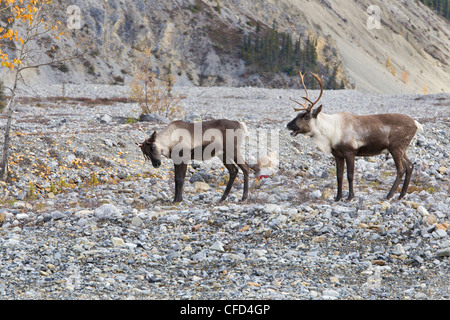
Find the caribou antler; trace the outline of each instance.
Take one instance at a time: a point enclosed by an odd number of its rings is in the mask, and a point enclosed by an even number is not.
[[[305,74],[303,74],[300,70],[299,72],[299,76],[300,76],[303,87],[306,93],[306,97],[303,98],[306,100],[308,100],[303,104],[291,98],[289,99],[292,101],[298,104],[304,108],[301,109],[295,108],[293,109],[297,112],[301,111],[306,110],[310,111],[312,109],[307,108],[307,103],[309,100],[309,95],[308,91],[304,82],[304,78]]]
[[[145,132],[139,124],[137,127],[139,131],[141,131],[144,135],[144,139],[146,137],[146,133]]]
[[[140,144],[129,132],[128,134],[130,137],[138,147]]]
[[[299,71],[299,73],[303,87],[306,93],[306,97],[301,97],[305,100],[307,100],[303,104],[291,98],[289,99],[292,101],[302,106],[304,108],[298,109],[299,108],[294,108],[295,111],[298,112],[306,110],[307,111],[311,111],[312,109],[317,103],[321,98],[323,94],[323,83],[321,79],[319,78],[317,74],[311,73],[311,75],[315,78],[316,78],[319,83],[321,90],[321,92],[319,98],[314,102],[313,102],[309,99],[309,95],[308,91],[304,82],[304,76],[306,75]],[[307,107],[308,102],[311,104]]]
[[[324,89],[323,86],[323,82],[321,78],[319,78],[317,74],[311,73],[311,74],[319,83],[321,90],[320,94],[318,98],[310,107],[311,109],[318,103],[321,98],[323,94]],[[307,100],[310,102],[308,99]]]
[[[142,146],[142,143],[138,142],[129,132],[128,134],[130,137],[138,147]],[[136,128],[144,134],[144,139],[146,139],[146,134],[145,132],[139,124]]]

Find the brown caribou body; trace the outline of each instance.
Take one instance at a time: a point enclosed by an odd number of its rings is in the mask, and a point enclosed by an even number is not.
[[[218,156],[228,170],[230,175],[225,191],[220,201],[224,201],[227,197],[238,173],[238,166],[244,174],[244,188],[242,201],[247,199],[248,195],[249,168],[241,154],[241,144],[247,132],[246,125],[241,122],[222,119],[192,123],[188,123],[181,121],[176,121],[169,124],[165,129],[158,133],[154,132],[151,136],[142,143],[138,144],[146,158],[151,160],[153,167],[158,168],[161,164],[161,155],[173,160],[174,164],[175,178],[175,195],[174,202],[180,202],[183,200],[182,195],[183,186],[186,174],[187,166],[190,160],[204,161]]]
[[[314,103],[309,100],[308,92],[303,81],[304,75],[300,73],[303,85],[307,94],[304,105],[294,100],[293,101],[302,105],[303,109],[294,109],[299,112],[298,116],[287,125],[293,136],[300,134],[306,134],[312,137],[321,151],[332,154],[335,158],[337,173],[338,192],[335,200],[339,201],[342,197],[342,185],[345,165],[347,165],[347,175],[349,186],[348,200],[354,198],[353,186],[355,157],[362,156],[372,156],[387,152],[392,155],[397,169],[397,175],[394,183],[387,197],[388,199],[392,198],[402,178],[406,174],[403,186],[399,199],[403,198],[406,194],[414,166],[407,156],[406,151],[418,129],[423,130],[422,126],[416,121],[408,116],[400,114],[384,114],[361,116],[345,112],[329,115],[321,112],[323,106],[313,109],[322,96],[323,90],[322,82],[317,75],[312,74],[319,82],[321,89],[320,97]]]

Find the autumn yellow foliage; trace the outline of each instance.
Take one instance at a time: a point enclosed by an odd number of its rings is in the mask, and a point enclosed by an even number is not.
[[[13,70],[23,62],[19,59],[14,57],[10,57],[5,49],[7,41],[20,42],[23,46],[24,42],[24,35],[21,35],[18,29],[15,29],[18,23],[31,25],[36,22],[35,18],[37,15],[38,11],[42,9],[44,5],[52,3],[52,0],[0,0],[0,14],[6,14],[8,18],[8,27],[0,27],[0,66]],[[58,27],[58,25],[49,26],[43,20],[38,22],[43,23],[45,28],[50,28],[55,31]]]
[[[396,70],[392,63],[391,64],[391,59],[392,58],[388,57],[386,62],[386,66],[388,70],[392,73],[392,75],[396,76]]]
[[[59,30],[61,22],[52,20],[52,0],[0,0],[0,14],[4,23],[0,26],[0,66],[12,72],[12,83],[10,87],[11,94],[7,106],[7,118],[3,144],[1,145],[2,151],[2,157],[0,163],[0,179],[6,181],[10,172],[8,169],[9,155],[9,150],[11,142],[11,128],[15,107],[16,90],[18,85],[19,80],[23,79],[21,74],[23,70],[34,68],[36,69],[41,66],[53,64],[59,60],[53,60],[49,62],[37,62],[30,58],[32,51],[35,58],[39,52],[44,54],[44,48],[34,49],[30,49],[29,44],[35,41],[45,35],[53,34],[56,40],[65,33]]]

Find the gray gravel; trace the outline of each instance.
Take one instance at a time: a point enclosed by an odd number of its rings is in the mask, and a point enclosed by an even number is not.
[[[395,112],[409,114],[422,123],[425,129],[408,150],[415,167],[408,195],[402,201],[385,199],[395,177],[393,161],[382,156],[358,159],[356,165],[355,200],[335,203],[333,199],[336,191],[335,171],[332,157],[321,153],[309,138],[302,136],[292,138],[284,127],[294,116],[288,97],[301,97],[302,91],[252,88],[177,88],[187,97],[182,101],[186,111],[186,119],[230,118],[246,122],[249,129],[280,130],[279,165],[273,176],[259,180],[259,172],[252,171],[250,177],[250,200],[241,204],[242,175],[236,183],[227,202],[218,205],[228,175],[219,161],[195,162],[189,167],[185,185],[184,202],[178,205],[171,204],[174,188],[172,164],[166,160],[161,168],[155,170],[136,148],[130,135],[140,140],[144,138],[136,123],[127,123],[139,115],[137,105],[118,100],[109,103],[91,104],[76,98],[122,98],[127,96],[127,87],[92,86],[65,86],[66,100],[21,100],[13,127],[11,180],[0,184],[0,299],[372,299],[450,299],[450,257],[449,138],[450,96],[446,94],[423,96],[383,96],[363,94],[355,91],[326,91],[323,98],[324,112],[332,113],[344,110],[360,114]],[[61,87],[35,88],[40,97],[59,96]],[[162,128],[161,124],[140,122],[146,132]],[[3,130],[6,120],[2,114],[0,124]]]

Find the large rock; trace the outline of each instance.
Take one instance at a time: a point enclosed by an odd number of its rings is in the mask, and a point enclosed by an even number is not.
[[[114,219],[121,218],[123,213],[112,204],[105,204],[100,207],[94,210],[94,216],[100,219]]]
[[[144,122],[150,122],[155,123],[166,124],[170,122],[167,118],[164,117],[157,114],[141,114],[139,118],[139,121]]]

